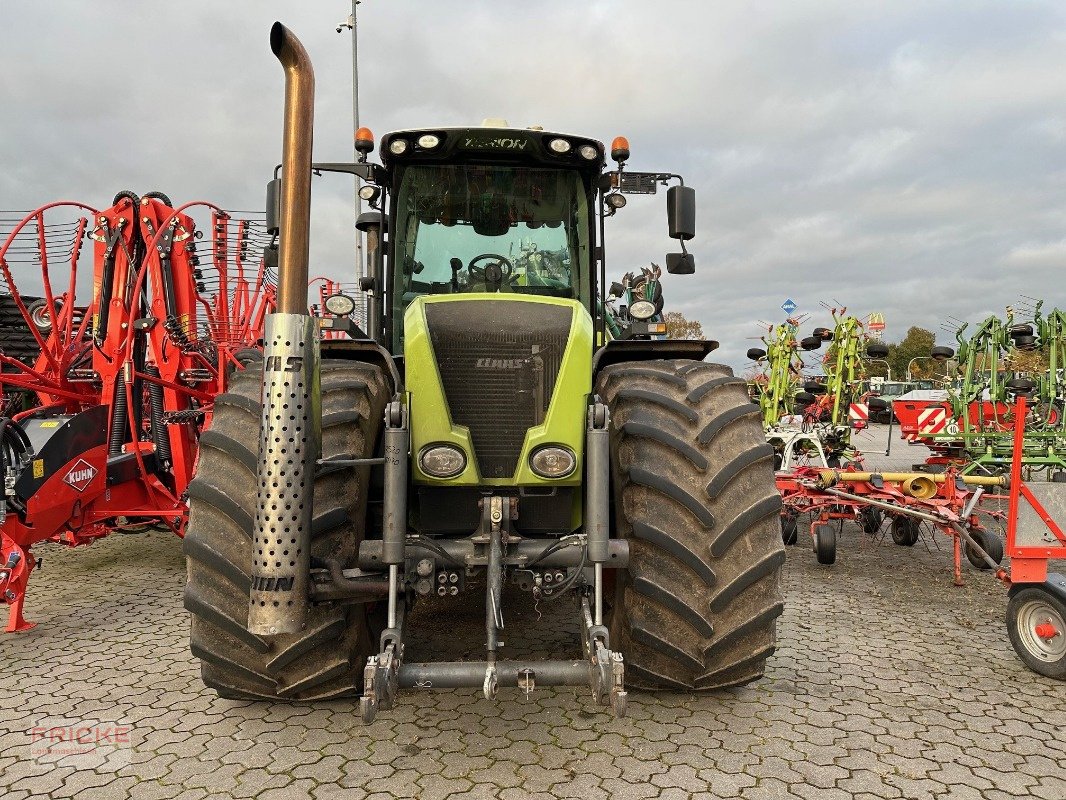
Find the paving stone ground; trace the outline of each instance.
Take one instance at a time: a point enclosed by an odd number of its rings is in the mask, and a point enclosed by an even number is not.
[[[27,612],[40,626],[26,634],[0,636],[0,798],[263,798],[583,798],[893,798],[1066,798],[1066,686],[1025,670],[1008,643],[1004,627],[1005,591],[986,576],[967,567],[965,588],[951,585],[949,540],[927,534],[912,550],[847,528],[835,567],[819,567],[808,546],[790,548],[785,574],[787,605],[766,679],[747,687],[705,695],[631,696],[628,718],[617,722],[592,705],[582,689],[539,689],[529,699],[510,689],[492,704],[475,691],[406,692],[396,709],[364,727],[352,702],[289,705],[223,701],[204,688],[186,644],[188,621],[180,606],[184,569],[177,541],[162,534],[117,535],[80,551],[44,548],[45,568],[35,575]],[[35,753],[32,730],[59,719],[128,725],[130,741],[108,763],[92,764],[83,755],[52,761]],[[414,657],[476,655],[480,649],[481,604],[475,598],[456,616],[428,604],[413,616]],[[508,613],[512,655],[536,649],[562,655],[575,639],[572,606],[543,604],[541,620],[527,604]],[[870,463],[894,468],[920,458],[894,445],[894,457]]]

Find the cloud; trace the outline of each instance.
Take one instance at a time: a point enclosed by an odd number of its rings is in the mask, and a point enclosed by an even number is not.
[[[817,326],[829,321],[819,302],[837,300],[857,312],[884,311],[891,341],[914,323],[936,330],[949,315],[975,321],[1028,294],[1063,306],[1060,274],[1066,250],[1066,123],[1059,111],[1066,88],[1066,11],[1061,3],[898,0],[889,4],[802,0],[771,2],[562,2],[366,0],[359,7],[361,121],[379,134],[401,127],[477,123],[487,115],[610,139],[625,133],[633,146],[632,168],[680,172],[698,192],[697,274],[664,279],[667,306],[701,319],[725,361],[741,367],[758,319],[776,321],[785,296],[793,296]],[[232,208],[258,208],[280,149],[282,73],[266,47],[269,24],[280,17],[302,37],[316,63],[316,158],[337,161],[351,156],[351,39],[334,31],[350,9],[346,2],[294,4],[280,0],[188,1],[182,5],[6,0],[0,38],[0,95],[4,117],[0,135],[0,208],[31,208],[64,196],[104,205],[118,189],[162,189],[178,199],[206,198]],[[352,269],[352,185],[345,177],[315,179],[313,272],[349,277]],[[666,238],[663,197],[637,198],[608,223],[607,255],[612,275],[661,259],[676,244]]]

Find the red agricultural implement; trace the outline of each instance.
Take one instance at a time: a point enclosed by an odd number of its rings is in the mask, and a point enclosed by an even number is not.
[[[955,583],[962,584],[961,564],[963,553],[973,566],[990,571],[1010,589],[1006,617],[1009,639],[1019,657],[1032,670],[1049,677],[1066,681],[1066,575],[1051,572],[1048,562],[1066,559],[1066,483],[1053,481],[1025,482],[1028,424],[1033,418],[1025,394],[1019,394],[1002,416],[1013,424],[1009,474],[1000,476],[965,476],[949,464],[942,473],[878,473],[798,467],[778,474],[777,483],[783,499],[782,530],[786,544],[797,543],[801,515],[808,517],[814,550],[819,563],[830,564],[835,560],[837,532],[845,521],[855,521],[871,535],[881,529],[885,516],[891,517],[891,536],[897,545],[912,546],[918,541],[921,524],[928,524],[953,538]],[[983,523],[1005,518],[1005,543]],[[1007,501],[1007,514],[981,506],[982,500]],[[1000,566],[1006,554],[1008,566]]]
[[[806,467],[777,475],[778,487],[783,499],[782,524],[786,544],[795,544],[798,536],[798,520],[803,514],[810,519],[810,532],[817,560],[823,564],[835,563],[838,531],[846,521],[856,521],[866,533],[875,534],[880,530],[886,517],[891,519],[890,532],[897,545],[912,546],[917,543],[923,521],[953,538],[955,554],[955,580],[961,584],[961,561],[964,550],[969,562],[980,568],[986,568],[984,554],[990,554],[997,566],[1003,555],[1003,546],[998,536],[983,525],[981,520],[1001,518],[1001,513],[981,508],[980,501],[989,487],[1004,487],[1006,478],[982,476],[962,476],[951,470],[935,475],[916,473],[882,473],[821,469]]]
[[[36,543],[87,544],[112,532],[164,528],[183,536],[187,515],[187,490],[196,462],[198,441],[216,395],[225,390],[228,373],[260,355],[264,315],[273,308],[275,279],[262,254],[273,243],[261,220],[238,218],[207,202],[190,203],[175,210],[164,194],[120,192],[104,211],[74,202],[53,203],[20,217],[0,217],[0,288],[4,317],[0,338],[0,595],[10,606],[7,633],[31,628],[21,614],[28,578],[37,563],[31,549]],[[211,218],[206,232],[199,231],[191,214]]]

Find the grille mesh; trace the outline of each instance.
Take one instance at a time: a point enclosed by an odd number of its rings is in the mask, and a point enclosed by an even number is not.
[[[474,300],[425,304],[428,328],[452,421],[469,428],[482,478],[507,478],[513,476],[528,428],[542,423],[552,397],[572,321],[572,308],[535,302],[488,300]]]

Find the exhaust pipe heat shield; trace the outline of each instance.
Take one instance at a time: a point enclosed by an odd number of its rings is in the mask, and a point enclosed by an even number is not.
[[[298,632],[306,623],[309,601],[310,536],[316,463],[321,452],[320,362],[317,328],[307,309],[314,74],[310,59],[300,41],[280,23],[275,23],[270,34],[271,49],[285,70],[285,105],[283,138],[278,301],[277,313],[267,316],[263,380],[263,412],[259,452],[257,509],[254,526],[253,558],[248,625],[249,632],[266,636]]]
[[[321,412],[318,340],[315,322],[306,315],[274,313],[267,318],[267,343],[264,360],[264,389],[259,460],[257,510],[254,529],[252,581],[248,623],[250,632],[264,636],[298,632],[305,624],[309,594],[310,542],[315,466],[321,452]]]

